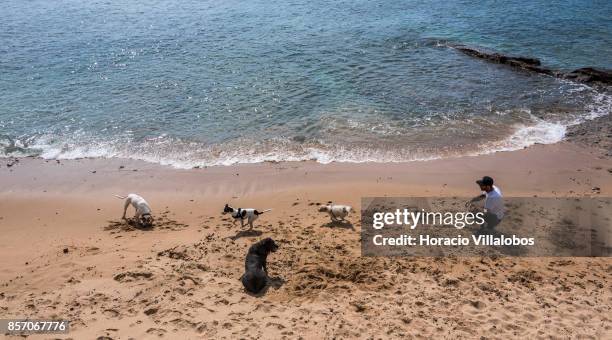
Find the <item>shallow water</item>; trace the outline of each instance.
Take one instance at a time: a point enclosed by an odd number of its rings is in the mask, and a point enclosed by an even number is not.
[[[471,58],[445,46],[444,41],[480,46],[508,53],[540,58],[545,66],[567,70],[585,66],[612,68],[612,3],[604,1],[548,2],[542,5],[524,1],[488,3],[487,7],[476,1],[450,3],[439,1],[281,1],[87,1],[7,1],[0,14],[0,153],[6,155],[41,155],[48,158],[127,157],[183,167],[271,160],[366,161],[406,161],[520,148],[537,142],[550,143],[562,139],[566,125],[611,112],[612,99],[586,86],[522,72]]]

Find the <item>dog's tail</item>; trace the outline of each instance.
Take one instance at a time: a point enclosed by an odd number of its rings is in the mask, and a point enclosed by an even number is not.
[[[259,215],[263,214],[263,213],[271,211],[273,209],[266,209],[262,211],[257,211],[257,213],[255,214]]]
[[[120,199],[125,199],[128,197],[117,195],[113,195],[116,197]]]

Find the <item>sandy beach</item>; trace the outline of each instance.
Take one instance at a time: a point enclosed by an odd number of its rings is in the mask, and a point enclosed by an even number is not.
[[[182,338],[427,338],[434,337],[457,338],[608,338],[612,336],[610,279],[612,275],[610,258],[389,258],[360,256],[359,200],[365,196],[473,196],[479,193],[473,180],[486,174],[494,177],[507,197],[609,197],[612,193],[612,161],[596,150],[566,142],[553,145],[537,145],[526,150],[421,162],[381,164],[334,163],[325,165],[312,162],[274,163],[180,170],[149,163],[118,159],[43,160],[38,158],[4,159],[0,171],[0,307],[3,318],[50,318],[71,320],[71,333],[52,337],[77,339]],[[272,283],[259,297],[245,293],[240,281],[248,246],[265,237],[273,237],[281,247],[267,259]],[[152,230],[137,230],[120,221],[123,202],[112,195],[138,192],[150,202],[157,220]],[[257,219],[254,232],[247,232],[221,213],[224,203],[273,210]],[[340,227],[330,224],[328,216],[317,211],[316,205],[330,201],[352,205],[358,211],[349,217],[351,224]]]
[[[563,4],[547,1],[248,1],[7,1],[2,2],[0,45],[0,339],[597,339],[612,338],[612,2],[578,0]],[[70,325],[64,333],[39,328],[49,321]]]

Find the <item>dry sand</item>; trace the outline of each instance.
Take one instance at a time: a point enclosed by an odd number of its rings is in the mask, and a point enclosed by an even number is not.
[[[3,318],[54,318],[72,321],[69,335],[37,336],[31,338],[123,339],[136,338],[395,338],[403,336],[418,338],[444,337],[489,338],[612,338],[611,260],[607,258],[373,258],[360,257],[358,212],[350,217],[351,225],[330,226],[328,217],[316,211],[316,205],[330,200],[358,207],[362,196],[472,196],[478,193],[474,180],[486,174],[494,177],[507,196],[610,196],[612,192],[612,160],[573,144],[561,143],[492,155],[400,164],[318,164],[309,162],[265,164],[182,170],[136,161],[87,159],[60,162],[26,158],[0,170],[0,313]],[[265,293],[255,297],[245,293],[239,280],[248,246],[267,235],[274,238],[282,247],[268,258],[272,283]],[[123,203],[111,195],[138,192],[150,202],[157,218],[151,230],[138,230],[119,221]],[[255,232],[247,233],[220,213],[226,201],[237,206],[275,209],[256,220]]]

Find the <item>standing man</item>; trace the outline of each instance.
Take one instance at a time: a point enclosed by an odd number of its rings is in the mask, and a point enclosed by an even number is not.
[[[494,185],[494,179],[488,176],[485,176],[481,179],[476,181],[483,193],[480,195],[473,198],[467,202],[466,206],[470,205],[475,202],[485,199],[484,206],[484,217],[485,223],[481,226],[480,231],[487,230],[491,231],[500,223],[504,216],[504,206],[502,193],[498,187]]]

